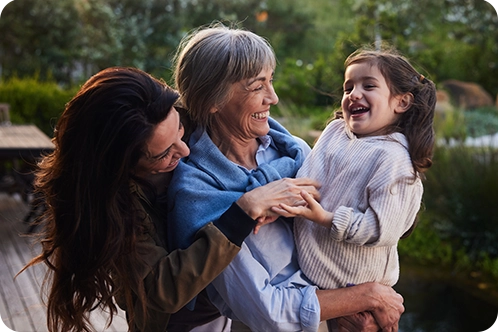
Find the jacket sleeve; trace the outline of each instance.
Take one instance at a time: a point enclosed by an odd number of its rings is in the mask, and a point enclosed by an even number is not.
[[[155,310],[170,313],[176,312],[193,298],[213,280],[229,264],[239,251],[241,243],[257,223],[244,213],[237,205],[233,204],[215,224],[210,223],[201,228],[196,234],[193,244],[184,249],[178,249],[168,253],[165,248],[158,246],[150,234],[143,234],[139,241],[137,249],[144,263],[139,267],[143,278],[148,300],[148,306]],[[239,223],[234,223],[232,218],[238,218]]]

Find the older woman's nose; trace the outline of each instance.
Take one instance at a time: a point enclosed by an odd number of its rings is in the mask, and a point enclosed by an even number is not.
[[[269,90],[269,95],[267,97],[267,103],[272,105],[276,105],[277,104],[279,100],[278,96],[275,91],[273,87],[272,87],[270,91]]]

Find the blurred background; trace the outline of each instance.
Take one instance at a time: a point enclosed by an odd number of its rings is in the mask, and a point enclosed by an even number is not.
[[[267,38],[274,47],[278,60],[274,85],[281,102],[272,109],[272,116],[278,119],[294,134],[303,137],[312,145],[341,100],[345,57],[364,44],[390,43],[402,52],[421,73],[435,82],[439,89],[435,125],[438,139],[433,167],[428,171],[419,225],[412,236],[400,242],[401,278],[396,289],[404,295],[407,309],[401,320],[401,331],[484,331],[496,321],[498,311],[498,122],[498,18],[496,10],[484,0],[208,0],[14,0],[3,9],[0,19],[0,102],[9,106],[11,124],[33,123],[50,138],[57,119],[65,105],[84,81],[103,68],[120,65],[138,67],[171,84],[171,58],[180,40],[191,29],[217,21],[247,29]]]

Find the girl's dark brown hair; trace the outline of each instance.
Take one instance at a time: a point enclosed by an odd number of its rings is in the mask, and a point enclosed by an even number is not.
[[[124,294],[127,304],[127,313],[132,324],[134,315],[132,299],[138,299],[141,304],[141,311],[145,314],[146,296],[142,280],[135,269],[139,257],[135,250],[137,236],[142,232],[145,215],[133,208],[133,196],[129,187],[135,168],[156,125],[164,120],[178,98],[178,94],[164,83],[137,69],[131,68],[108,68],[90,78],[67,105],[56,126],[53,141],[56,149],[40,162],[35,181],[35,188],[45,199],[47,209],[42,218],[44,229],[41,235],[42,252],[24,268],[43,262],[49,267],[42,286],[46,292],[47,314],[48,331],[92,331],[88,314],[97,307],[110,312],[109,325],[117,311],[112,297],[119,293]]]
[[[362,63],[367,63],[378,68],[384,77],[390,90],[391,96],[397,96],[408,93],[413,95],[413,102],[410,108],[400,116],[399,121],[390,128],[390,132],[401,132],[406,136],[409,146],[408,150],[411,158],[414,169],[420,175],[432,166],[433,149],[435,141],[435,134],[433,126],[433,122],[436,102],[436,87],[434,83],[422,75],[410,64],[406,58],[401,55],[392,48],[386,47],[381,50],[375,50],[367,48],[360,49],[350,55],[345,61],[345,68],[353,64]],[[338,112],[337,117],[341,117],[341,112]]]

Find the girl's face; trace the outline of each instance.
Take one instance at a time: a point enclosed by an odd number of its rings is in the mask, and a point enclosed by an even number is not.
[[[386,128],[395,122],[402,112],[404,112],[412,103],[409,95],[392,97],[386,81],[377,66],[366,63],[357,63],[348,66],[345,73],[344,90],[342,101],[342,109],[346,123],[353,133],[360,137],[363,136],[372,136],[386,134]]]
[[[266,135],[269,131],[268,118],[270,114],[270,106],[278,103],[278,97],[275,92],[273,86],[273,71],[271,68],[264,69],[255,77],[234,83],[231,87],[231,98],[222,109],[218,111],[217,119],[218,123],[216,125],[223,128],[224,135],[232,138],[242,140],[251,140],[258,137]]]
[[[153,132],[152,136],[148,141],[146,145],[147,152],[140,158],[137,167],[137,176],[146,176],[152,174],[171,172],[178,164],[180,159],[189,155],[190,151],[186,144],[181,140],[184,133],[184,129],[180,120],[180,116],[174,107],[170,111],[166,119],[157,125]]]

